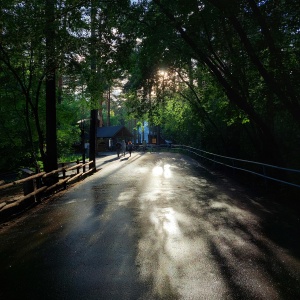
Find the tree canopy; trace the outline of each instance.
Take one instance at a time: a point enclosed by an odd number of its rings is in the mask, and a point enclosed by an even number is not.
[[[58,158],[72,149],[71,145],[80,138],[78,120],[89,119],[92,110],[95,125],[101,115],[108,97],[117,85],[122,87],[119,103],[109,108],[116,119],[120,109],[130,112],[130,116],[138,121],[146,120],[152,125],[159,126],[162,136],[175,142],[192,145],[223,154],[281,165],[296,167],[300,166],[298,151],[300,144],[299,130],[300,124],[299,46],[300,4],[295,0],[285,1],[223,0],[174,0],[130,1],[92,0],[88,1],[50,0],[19,1],[3,0],[0,5],[0,118],[0,168],[4,170],[24,165],[37,166],[40,160],[45,166],[52,160],[47,170],[53,169]]]
[[[135,72],[132,79],[133,87],[138,87],[137,81],[153,104],[154,98],[150,91],[158,81],[154,79],[161,69],[168,69],[169,74],[179,73],[179,82],[186,82],[186,87],[178,91],[196,110],[200,119],[204,120],[210,127],[203,124],[207,130],[213,130],[214,134],[220,137],[218,146],[213,148],[219,148],[221,141],[225,142],[223,151],[237,156],[247,157],[251,156],[257,159],[279,164],[291,163],[291,156],[293,152],[293,163],[297,163],[294,150],[295,142],[299,145],[299,92],[299,4],[295,1],[192,1],[166,1],[155,0],[139,2],[145,8],[139,29],[143,32],[138,51],[139,72]],[[141,74],[138,81],[135,74]],[[156,94],[156,100],[161,98]]]

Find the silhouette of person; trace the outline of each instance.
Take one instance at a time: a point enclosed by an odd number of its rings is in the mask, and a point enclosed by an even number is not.
[[[122,142],[122,152],[124,157],[125,157],[126,149],[126,144],[124,139]]]
[[[121,150],[122,146],[120,142],[117,142],[116,145],[117,156],[119,157],[120,155]]]
[[[129,141],[127,147],[131,158],[131,154],[133,149],[133,145],[131,141]]]

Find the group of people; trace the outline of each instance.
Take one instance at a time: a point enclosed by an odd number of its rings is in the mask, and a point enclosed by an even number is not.
[[[120,155],[123,155],[125,158],[126,150],[128,151],[130,158],[134,147],[131,141],[128,141],[127,145],[125,141],[125,140],[120,141],[122,142],[118,141],[115,146],[117,152],[117,156],[120,157]],[[145,140],[144,140],[142,144],[143,153],[144,152],[146,152],[147,144]]]
[[[116,146],[117,156],[120,157],[121,152],[125,158],[126,149],[126,147],[128,151],[131,158],[131,154],[133,149],[133,145],[131,141],[130,140],[126,146],[126,144],[125,140],[122,140],[122,142],[117,141]]]

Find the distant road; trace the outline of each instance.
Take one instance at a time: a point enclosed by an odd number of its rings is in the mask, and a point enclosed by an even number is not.
[[[207,169],[193,159],[179,154],[165,153],[137,153],[118,160],[115,155],[99,159],[97,163],[101,170],[68,190],[42,203],[17,219],[1,226],[0,231],[0,299],[73,299],[121,299],[203,299],[207,300],[242,299],[300,299],[300,222],[297,214],[265,200],[253,197],[241,187]]]

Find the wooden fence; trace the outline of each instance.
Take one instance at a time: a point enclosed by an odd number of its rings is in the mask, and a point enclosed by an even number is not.
[[[94,161],[83,163],[77,160],[76,162],[60,163],[58,169],[48,173],[42,172],[35,174],[29,170],[24,169],[22,170],[24,178],[6,184],[0,185],[0,220],[4,216],[15,212],[18,207],[23,209],[33,203],[40,202],[42,198],[52,192],[63,189],[66,189],[67,185],[95,171],[95,168],[90,168],[86,170]],[[15,195],[8,198],[7,196],[11,190],[16,190]],[[48,180],[52,178],[55,180]]]

